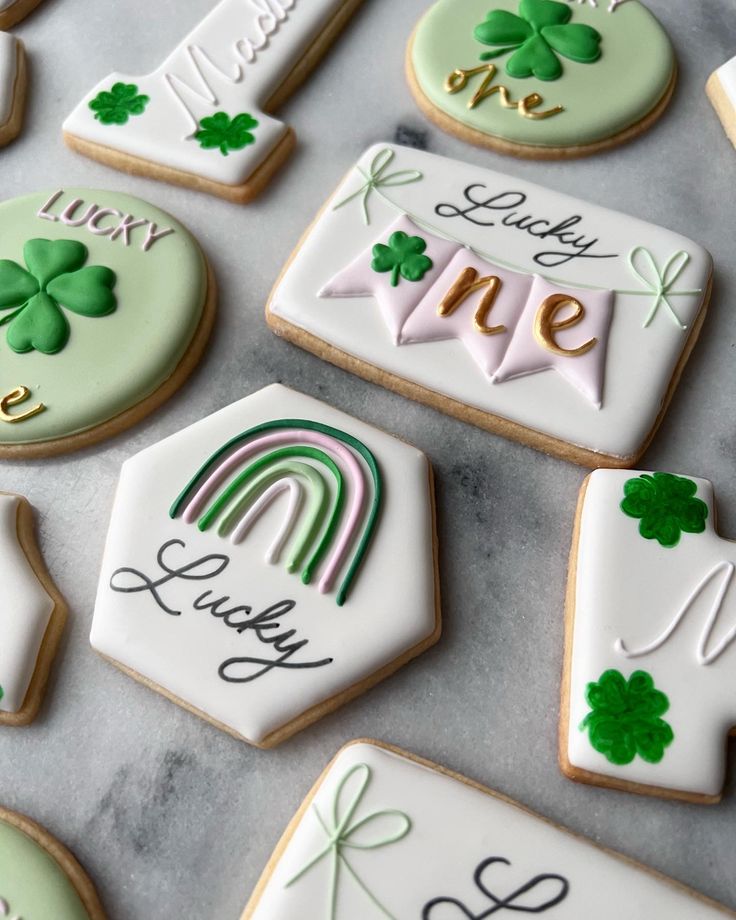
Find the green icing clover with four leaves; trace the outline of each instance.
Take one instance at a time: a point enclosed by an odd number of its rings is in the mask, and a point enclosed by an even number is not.
[[[640,519],[639,532],[644,539],[656,539],[664,548],[673,548],[678,544],[682,533],[704,533],[708,510],[707,504],[695,496],[698,485],[691,480],[668,473],[657,472],[652,475],[643,474],[637,478],[628,480],[624,486],[624,497],[620,508],[630,517]]]
[[[199,129],[193,136],[204,149],[218,148],[224,156],[228,156],[230,150],[240,150],[254,142],[256,137],[250,131],[258,126],[259,122],[247,113],[238,114],[232,119],[223,111],[202,119],[199,123]]]
[[[593,28],[584,24],[570,24],[572,9],[566,4],[552,0],[520,0],[519,16],[501,9],[489,12],[484,22],[474,29],[474,37],[483,44],[503,46],[495,50],[482,53],[481,60],[487,60],[514,51],[506,64],[506,71],[512,77],[525,78],[533,75],[539,79],[548,81],[558,79],[562,73],[562,66],[557,55],[582,63],[592,63],[600,57],[601,35]]]
[[[35,349],[46,354],[55,354],[65,346],[69,337],[69,323],[62,308],[87,317],[100,317],[115,311],[116,299],[112,290],[116,282],[114,271],[102,266],[83,266],[88,254],[87,247],[79,241],[32,239],[25,243],[23,252],[26,268],[11,260],[0,260],[0,310],[13,309],[0,318],[0,325],[8,324],[7,339],[10,348],[17,353],[24,353]]]
[[[609,762],[620,766],[630,764],[637,754],[646,762],[656,764],[663,759],[666,747],[674,741],[674,734],[669,724],[660,718],[669,708],[669,701],[666,695],[655,688],[651,675],[643,671],[635,671],[627,681],[618,670],[612,669],[604,672],[597,682],[588,683],[586,690],[586,700],[592,711],[587,714],[580,726],[581,731],[588,731],[593,748],[606,757]]]
[[[375,244],[372,251],[373,257],[370,267],[376,272],[391,272],[390,282],[393,287],[397,286],[401,277],[412,282],[420,281],[433,266],[432,260],[424,254],[427,245],[425,240],[418,236],[410,236],[403,231],[396,231],[389,236],[388,245],[380,244]]]
[[[147,95],[139,95],[137,85],[116,82],[109,91],[101,91],[89,104],[89,108],[95,112],[95,119],[106,125],[115,124],[122,125],[128,122],[130,115],[142,115],[150,99]]]

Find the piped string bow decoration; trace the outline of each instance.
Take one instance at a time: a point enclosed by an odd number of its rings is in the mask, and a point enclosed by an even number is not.
[[[680,290],[672,289],[690,260],[690,255],[682,249],[672,254],[665,264],[663,269],[659,269],[652,253],[643,246],[636,246],[629,254],[629,267],[647,290],[623,290],[618,293],[634,295],[644,295],[651,294],[654,298],[652,306],[643,324],[644,329],[648,327],[655,317],[661,304],[665,306],[676,325],[683,331],[687,328],[681,321],[668,298],[676,296],[690,296],[702,293],[702,289]]]
[[[354,820],[371,779],[372,772],[368,764],[362,763],[352,767],[340,781],[335,792],[327,821],[314,804],[313,811],[327,839],[325,845],[285,884],[288,889],[325,859],[330,862],[330,881],[327,917],[331,920],[337,919],[337,895],[341,871],[346,871],[379,911],[392,920],[396,920],[393,916],[359,877],[348,860],[345,851],[349,849],[370,851],[398,842],[406,836],[411,828],[411,819],[401,811],[391,809],[376,811]],[[357,786],[346,808],[342,809],[343,792],[355,776]],[[384,833],[379,833],[378,823],[388,826]]]
[[[335,211],[361,195],[364,221],[366,225],[370,225],[370,218],[368,210],[368,199],[373,191],[380,191],[381,187],[390,187],[410,184],[423,179],[423,172],[414,169],[402,170],[386,174],[387,169],[395,156],[395,152],[392,148],[386,147],[379,151],[372,160],[367,174],[358,164],[356,168],[365,181],[361,187],[333,207]]]

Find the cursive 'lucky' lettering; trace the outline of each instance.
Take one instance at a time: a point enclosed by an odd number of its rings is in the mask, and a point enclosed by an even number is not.
[[[581,215],[574,214],[559,220],[536,217],[532,214],[519,211],[529,197],[523,192],[511,191],[489,194],[487,187],[482,182],[467,186],[463,193],[467,203],[465,207],[449,203],[438,203],[434,210],[438,216],[446,218],[461,217],[477,226],[494,227],[499,223],[503,226],[523,231],[536,238],[557,241],[562,248],[541,251],[534,256],[534,262],[546,268],[557,267],[578,258],[597,259],[617,258],[618,253],[604,254],[593,251],[600,238],[587,236],[580,231],[579,225],[583,219]]]
[[[218,596],[209,588],[197,596],[192,603],[192,610],[206,612],[240,635],[251,635],[271,651],[260,656],[242,656],[229,658],[218,667],[218,675],[224,681],[230,683],[249,683],[275,669],[306,669],[322,667],[331,663],[332,658],[308,661],[291,659],[308,645],[309,639],[298,639],[296,629],[283,627],[280,621],[297,606],[294,600],[282,600],[254,615],[252,606],[245,604],[232,604],[229,595]],[[159,608],[168,615],[178,617],[183,613],[169,596],[169,586],[180,586],[182,582],[200,582],[214,579],[226,569],[230,562],[228,555],[213,553],[176,565],[170,555],[174,545],[186,550],[184,540],[172,539],[163,544],[157,552],[156,561],[159,571],[154,578],[132,567],[119,567],[109,579],[112,591],[129,594],[147,592]]]

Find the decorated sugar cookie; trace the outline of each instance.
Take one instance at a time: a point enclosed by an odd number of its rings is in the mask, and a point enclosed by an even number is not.
[[[0,918],[11,920],[105,920],[105,914],[94,888],[81,866],[67,849],[42,828],[26,817],[0,808]]]
[[[128,673],[234,735],[260,747],[271,747],[355,696],[437,641],[440,630],[439,597],[436,581],[433,498],[430,467],[419,450],[308,397],[275,384],[228,407],[135,456],[124,464],[116,495],[102,569],[91,636],[92,646]]]
[[[272,292],[266,315],[273,330],[331,362],[468,421],[562,457],[589,466],[631,466],[653,436],[704,318],[710,288],[711,258],[699,245],[673,232],[492,171],[407,148],[378,145],[368,150],[339,186],[300,245]]]
[[[0,30],[7,29],[11,27],[31,13],[39,4],[42,0],[0,0]]]
[[[415,918],[419,920],[484,920],[491,917],[543,915],[545,919],[646,920],[663,917],[669,920],[711,920],[735,916],[731,911],[669,880],[542,819],[511,800],[439,766],[378,742],[358,741],[344,747],[321,776],[283,836],[244,912],[242,920],[350,920],[374,918]]]
[[[638,792],[702,802],[718,801],[724,782],[726,752],[724,738],[736,723],[734,664],[736,657],[736,595],[733,584],[736,544],[717,535],[713,486],[706,480],[662,472],[597,471],[584,484],[578,507],[567,598],[566,675],[563,682],[563,713],[560,750],[563,770],[574,779]]]
[[[202,353],[214,317],[215,291],[204,256],[194,238],[177,220],[146,202],[124,194],[89,189],[59,188],[0,203],[0,457],[46,456],[85,446],[129,427],[167,399],[186,379]]]
[[[67,615],[65,602],[51,580],[35,540],[32,508],[22,496],[0,492],[0,576],[3,587],[3,638],[0,644],[0,725],[26,725],[35,718],[41,703],[52,661],[56,652]]]
[[[720,119],[728,136],[736,147],[736,56],[715,71],[708,80],[706,87],[706,92]]]
[[[25,51],[22,42],[11,34],[0,31],[0,147],[9,143],[21,132],[26,90],[26,72]]]
[[[192,187],[242,204],[254,198],[292,151],[296,139],[293,130],[272,115],[308,74],[356,9],[358,0],[223,0],[212,11],[152,74],[137,76],[114,73],[102,79],[64,122],[64,138],[73,149],[118,169]]]
[[[555,0],[438,0],[418,24],[407,50],[407,70],[410,86],[422,111],[442,128],[466,140],[506,153],[533,158],[569,158],[594,153],[631,139],[646,130],[663,113],[673,93],[677,67],[670,41],[658,21],[639,0],[577,4]]]

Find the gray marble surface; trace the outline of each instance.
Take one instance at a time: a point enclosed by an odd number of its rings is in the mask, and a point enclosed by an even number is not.
[[[466,145],[427,125],[412,102],[403,77],[404,42],[429,0],[368,0],[313,77],[282,112],[300,136],[299,150],[263,197],[248,209],[111,171],[67,152],[60,139],[61,120],[86,89],[111,70],[145,74],[210,9],[214,0],[48,0],[18,29],[32,60],[27,124],[21,138],[0,154],[0,191],[4,198],[62,183],[128,190],[169,210],[188,224],[207,250],[220,284],[220,313],[212,345],[195,376],[160,412],[130,432],[86,452],[54,460],[3,464],[0,488],[26,493],[38,510],[41,543],[51,571],[70,603],[71,616],[41,715],[32,727],[0,732],[0,801],[39,820],[71,846],[97,883],[112,920],[237,919],[279,835],[321,768],[345,740],[373,735],[427,756],[503,791],[553,819],[673,876],[736,908],[736,761],[733,757],[724,802],[706,809],[577,785],[560,776],[556,756],[564,581],[573,512],[583,470],[466,426],[350,376],[273,337],[262,319],[263,304],[282,264],[327,193],[368,144],[381,140],[405,141],[556,187],[678,230],[705,244],[716,257],[715,289],[709,318],[667,418],[644,464],[709,477],[717,485],[722,533],[736,534],[734,363],[736,356],[736,222],[733,215],[736,157],[702,91],[709,72],[736,52],[735,0],[648,0],[673,37],[681,64],[681,81],[670,110],[658,125],[638,141],[609,154],[565,165],[514,161]],[[241,744],[127,678],[90,652],[88,640],[97,575],[118,470],[125,457],[271,381],[282,381],[409,439],[431,456],[437,475],[445,633],[439,645],[373,691],[270,753]]]

